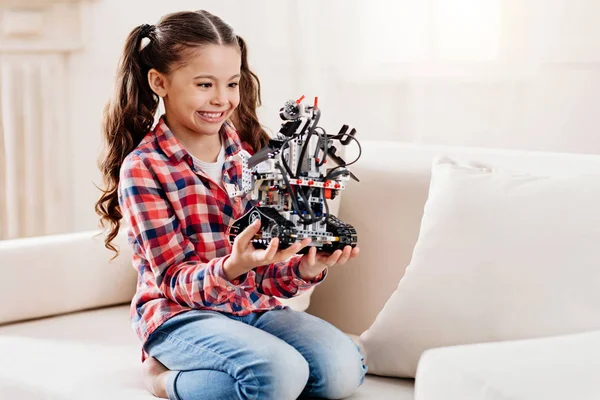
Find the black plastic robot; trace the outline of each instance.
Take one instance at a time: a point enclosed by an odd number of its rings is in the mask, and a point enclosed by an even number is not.
[[[337,135],[328,135],[321,127],[317,126],[320,116],[317,97],[313,106],[305,106],[302,102],[303,96],[296,101],[288,101],[280,110],[280,117],[285,121],[275,139],[270,140],[268,145],[249,158],[243,160],[243,191],[250,194],[257,203],[250,211],[234,222],[230,229],[229,239],[232,244],[237,235],[257,219],[261,219],[261,229],[252,241],[255,248],[266,248],[272,238],[278,237],[280,241],[279,249],[287,248],[295,242],[308,237],[313,240],[309,246],[316,246],[317,250],[330,253],[347,245],[355,247],[357,243],[357,234],[353,227],[330,214],[327,200],[335,198],[350,179],[359,180],[346,168],[360,158],[360,144],[355,137],[356,131],[345,124]],[[338,142],[342,145],[347,145],[354,140],[359,147],[359,156],[351,163],[347,163],[336,154],[337,150],[333,143]],[[323,172],[322,168],[329,158],[338,165]],[[308,250],[308,246],[299,252],[305,254]]]

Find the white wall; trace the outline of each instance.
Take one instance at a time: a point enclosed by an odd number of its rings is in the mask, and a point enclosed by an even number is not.
[[[112,81],[123,41],[130,30],[140,23],[155,23],[162,14],[178,10],[204,8],[220,16],[246,38],[250,49],[250,62],[262,81],[264,106],[258,111],[263,123],[273,131],[279,128],[277,112],[283,101],[304,94],[309,98],[319,95],[323,116],[320,124],[330,133],[336,132],[343,123],[353,124],[364,139],[390,139],[411,142],[590,153],[600,153],[600,140],[597,130],[600,102],[600,30],[597,20],[600,15],[600,3],[595,0],[455,0],[447,7],[447,0],[430,0],[426,2],[369,0],[290,1],[262,0],[244,1],[224,0],[204,1],[95,0],[86,6],[87,47],[70,62],[71,86],[67,88],[71,96],[71,150],[75,156],[72,173],[76,231],[95,227],[97,219],[92,207],[99,194],[92,183],[101,184],[96,162],[100,144],[100,125],[102,109],[112,90]]]

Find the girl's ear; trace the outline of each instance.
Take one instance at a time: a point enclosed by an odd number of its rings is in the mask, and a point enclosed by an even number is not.
[[[155,94],[162,98],[166,97],[167,91],[167,87],[168,83],[166,77],[154,68],[149,70],[148,75],[148,82],[150,87]]]

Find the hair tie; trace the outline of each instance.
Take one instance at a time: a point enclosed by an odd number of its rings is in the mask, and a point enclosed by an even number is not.
[[[141,38],[151,38],[150,35],[155,32],[155,27],[154,25],[144,24],[142,26],[141,24],[140,34]]]

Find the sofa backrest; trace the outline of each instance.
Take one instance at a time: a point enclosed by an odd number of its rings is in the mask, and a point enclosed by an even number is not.
[[[368,328],[396,287],[411,259],[413,248],[416,243],[429,185],[431,164],[434,158],[441,155],[448,155],[461,162],[479,162],[496,167],[522,172],[556,174],[562,171],[600,174],[600,156],[575,154],[501,150],[465,147],[428,146],[390,142],[361,140],[363,153],[361,159],[350,168],[359,178],[360,182],[351,181],[340,197],[332,202],[331,212],[357,228],[361,255],[344,266],[332,268],[326,280],[307,298],[297,300],[295,308],[304,309],[310,300],[308,311],[334,324],[345,332],[359,334]],[[124,232],[116,238],[115,243],[121,250],[119,257],[110,261],[113,253],[105,249],[99,230],[69,234],[5,241],[0,242],[0,324],[106,306],[129,303],[135,291],[137,274],[131,265],[131,251]],[[346,160],[351,160],[355,154],[349,149]]]
[[[397,286],[412,256],[413,248],[417,240],[425,203],[427,199],[432,161],[438,156],[447,155],[460,162],[478,162],[494,167],[520,172],[538,174],[582,173],[600,174],[600,155],[590,155],[489,149],[470,147],[427,146],[392,142],[361,140],[362,158],[350,168],[360,180],[359,184],[352,181],[342,195],[339,216],[342,220],[356,226],[361,256],[340,267],[331,268],[327,278],[314,291],[308,312],[327,320],[346,332],[358,335],[368,328]],[[354,158],[350,151],[345,158],[349,161]]]
[[[54,315],[76,311],[129,302],[134,294],[137,275],[131,264],[132,253],[125,234],[118,235],[114,242],[120,249],[119,257],[111,261],[113,253],[103,247],[103,237],[98,235],[101,231],[90,231],[70,234],[0,241],[0,320],[0,324]]]

